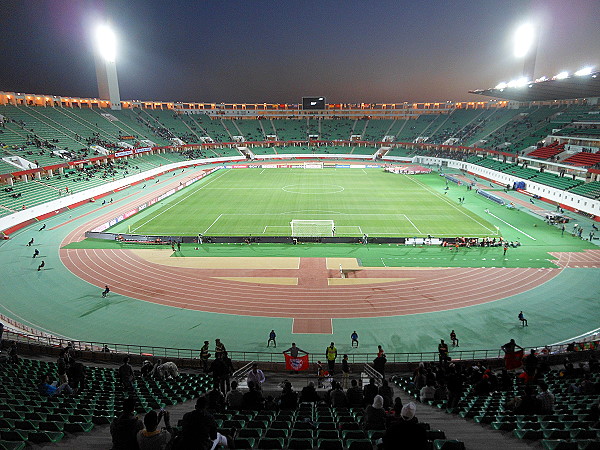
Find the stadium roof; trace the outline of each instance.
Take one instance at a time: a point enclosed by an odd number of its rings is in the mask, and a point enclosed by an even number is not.
[[[517,85],[509,87],[506,83],[502,83],[494,88],[471,90],[470,93],[483,95],[498,98],[522,102],[540,101],[600,97],[600,72],[596,71],[588,75],[582,76],[570,76],[562,79],[555,77],[551,79],[542,78],[533,82],[516,82]]]

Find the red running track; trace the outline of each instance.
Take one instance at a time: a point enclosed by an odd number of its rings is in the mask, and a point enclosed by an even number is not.
[[[399,270],[373,270],[365,269],[355,273],[356,277],[379,278],[410,278],[403,281],[374,284],[343,286],[327,286],[327,278],[339,278],[337,271],[327,269],[325,258],[312,259],[302,258],[299,269],[241,270],[194,269],[166,266],[146,261],[130,250],[114,249],[60,249],[60,256],[65,266],[77,276],[101,288],[108,283],[113,292],[152,303],[209,312],[239,315],[294,318],[310,328],[310,320],[322,322],[327,319],[393,316],[440,311],[475,305],[502,299],[537,287],[559,274],[562,269],[512,268],[444,268],[425,270],[414,268]],[[216,276],[298,277],[299,282],[297,286],[256,284],[216,279]],[[131,208],[129,203],[72,231],[63,241],[63,245],[83,239],[84,232]],[[561,267],[566,267],[569,263],[563,258]],[[156,197],[155,192],[147,198]]]

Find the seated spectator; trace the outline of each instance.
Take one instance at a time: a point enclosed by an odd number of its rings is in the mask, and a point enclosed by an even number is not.
[[[243,395],[242,404],[242,409],[253,410],[262,410],[264,405],[264,399],[261,393],[256,388],[254,382],[250,381],[248,384],[249,391]]]
[[[86,371],[85,366],[81,362],[73,361],[69,366],[67,370],[67,376],[69,380],[69,384],[75,392],[80,392],[84,388],[86,376]]]
[[[376,395],[373,401],[373,404],[366,407],[363,419],[363,425],[366,430],[376,429],[377,430],[385,429],[386,420],[385,411],[383,408],[383,399],[380,395]]]
[[[343,391],[340,384],[334,380],[333,387],[329,394],[330,402],[333,407],[348,407],[348,402],[346,394]]]
[[[430,383],[427,384],[427,385],[423,387],[420,391],[420,401],[423,403],[428,402],[426,401],[434,400],[435,396],[435,387]]]
[[[401,420],[392,423],[385,433],[382,439],[383,449],[386,450],[408,449],[415,450],[423,450],[427,448],[427,435],[425,429],[419,425],[415,415],[416,409],[416,405],[412,402],[404,406],[401,413]]]
[[[554,401],[555,399],[553,393],[549,392],[547,383],[542,380],[539,384],[540,393],[536,396],[540,403],[540,414],[553,414],[554,410]]]
[[[525,385],[525,392],[518,403],[515,408],[515,414],[523,415],[527,415],[538,414],[541,409],[541,402],[536,397],[536,388],[532,385]]]
[[[40,381],[38,385],[38,392],[42,395],[50,397],[54,396],[58,396],[64,393],[67,394],[73,394],[73,390],[66,382],[60,385],[56,381],[50,384],[50,378],[48,374],[40,376]]]
[[[278,404],[280,409],[285,410],[295,410],[298,406],[298,394],[293,391],[291,383],[286,381],[283,388],[282,393],[278,400]]]
[[[135,378],[132,366],[129,363],[130,359],[127,355],[123,360],[123,364],[119,367],[118,372],[118,378],[122,385],[123,389],[129,391],[133,391],[134,387],[133,383]]]
[[[224,395],[220,391],[218,386],[214,386],[206,395],[207,400],[208,404],[207,408],[210,410],[219,412],[225,410],[225,399]]]
[[[243,393],[237,389],[239,384],[235,380],[231,382],[231,389],[228,393],[226,397],[226,403],[229,409],[241,409],[242,401],[243,397]]]
[[[194,411],[186,413],[183,417],[181,423],[181,436],[174,448],[189,449],[213,449],[219,445],[230,447],[229,443],[232,439],[221,434],[217,431],[218,426],[212,414],[207,411],[208,402],[206,397],[202,396],[197,399]]]
[[[171,439],[172,433],[172,429],[170,423],[170,416],[168,411],[162,410],[158,414],[154,411],[150,411],[145,415],[144,420],[145,429],[139,431],[137,435],[137,442],[140,450],[164,450]],[[163,417],[164,417],[165,428],[161,430],[158,429],[158,425]]]
[[[383,396],[384,402],[384,409],[388,409],[392,406],[393,402],[394,394],[393,388],[389,385],[388,381],[384,379],[382,383],[382,385],[379,389],[379,395]]]
[[[349,407],[363,407],[363,392],[360,388],[356,379],[351,379],[351,387],[347,390],[346,394]]]
[[[120,414],[111,424],[110,429],[113,445],[112,450],[128,450],[137,448],[137,433],[144,428],[143,424],[135,414],[135,400],[133,397],[129,397],[123,400],[123,407]]]
[[[300,402],[309,402],[311,403],[318,402],[321,400],[316,390],[313,382],[309,382],[309,384],[302,389],[300,396]]]
[[[375,378],[370,378],[369,383],[363,387],[363,404],[368,405],[372,404],[375,396],[379,394],[379,390],[375,382]]]

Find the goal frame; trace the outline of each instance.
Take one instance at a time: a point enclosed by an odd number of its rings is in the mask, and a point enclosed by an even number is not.
[[[335,222],[332,220],[316,220],[318,219],[311,220],[293,219],[290,223],[292,237],[332,237],[335,233]]]

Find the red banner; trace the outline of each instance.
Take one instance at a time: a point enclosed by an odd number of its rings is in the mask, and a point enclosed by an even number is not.
[[[521,350],[516,352],[510,353],[506,353],[504,358],[505,360],[505,366],[507,370],[510,370],[518,368],[522,366],[522,361],[524,352]]]
[[[294,358],[287,354],[283,354],[285,355],[286,370],[297,371],[301,371],[308,370],[309,366],[309,362],[308,355],[302,355],[304,356]]]

